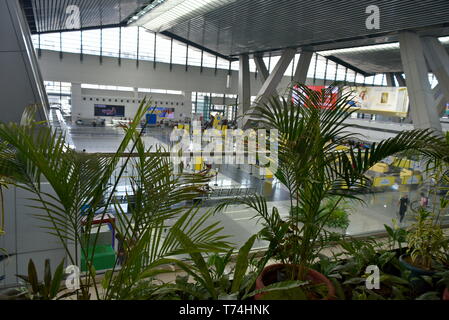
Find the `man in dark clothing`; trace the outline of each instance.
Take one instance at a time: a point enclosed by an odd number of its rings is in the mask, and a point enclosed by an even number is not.
[[[403,219],[407,210],[409,202],[408,195],[406,194],[400,198],[399,203],[400,208],[399,209],[400,221],[401,223]]]

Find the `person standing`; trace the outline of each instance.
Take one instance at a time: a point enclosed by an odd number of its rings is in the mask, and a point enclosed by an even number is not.
[[[428,205],[428,197],[424,195],[426,194],[422,193],[421,194],[420,203],[421,207],[426,208]]]
[[[399,201],[399,209],[400,221],[402,224],[403,219],[408,208],[409,202],[408,195],[406,194],[402,196]]]

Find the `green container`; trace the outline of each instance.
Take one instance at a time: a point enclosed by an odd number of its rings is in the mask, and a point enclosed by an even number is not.
[[[111,245],[100,245],[95,247],[93,265],[96,271],[101,270],[110,269],[114,267],[116,257],[115,252]],[[83,272],[87,271],[86,260],[85,262],[84,256],[81,256],[81,271]],[[88,248],[89,255],[91,254],[93,247]]]

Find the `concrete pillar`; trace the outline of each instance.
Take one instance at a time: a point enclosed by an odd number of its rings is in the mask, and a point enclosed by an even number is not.
[[[407,81],[407,85],[410,101],[410,112],[415,128],[432,128],[438,132],[442,132],[442,129],[439,117],[435,108],[435,99],[428,78],[428,69],[425,60],[423,46],[420,38],[415,32],[404,31],[399,34],[401,57],[404,71]]]
[[[438,84],[439,90],[444,96],[444,104],[449,101],[449,56],[444,46],[440,42],[437,38],[433,37],[423,37],[422,40],[424,48],[424,53],[428,64],[433,73],[438,80]],[[441,103],[437,105],[441,107]]]
[[[393,73],[386,73],[386,79],[388,88],[389,87],[394,87],[396,86],[395,81],[395,74]]]
[[[192,92],[190,91],[187,91],[183,92],[184,99],[183,100],[184,105],[182,106],[180,106],[180,108],[177,113],[179,113],[179,117],[180,119],[184,119],[186,117],[190,118],[191,120],[193,119],[192,112]]]
[[[436,108],[439,115],[441,117],[445,114],[446,110],[446,104],[448,100],[443,93],[440,85],[438,84],[433,90],[435,102],[435,108]]]
[[[289,49],[284,50],[272,73],[268,77],[262,86],[258,93],[257,98],[258,102],[262,102],[269,98],[273,95],[277,93],[276,89],[284,75],[287,68],[294,57],[296,53],[296,49],[289,48]]]
[[[1,117],[0,121],[5,122],[20,122],[24,109],[29,105],[36,104],[41,106],[36,114],[37,120],[48,120],[47,113],[49,106],[47,97],[36,56],[31,39],[31,34],[20,4],[18,0],[6,0],[0,1],[0,37],[1,41],[0,50],[0,94],[2,101],[0,109]]]
[[[239,97],[238,114],[240,116],[244,114],[245,112],[249,110],[251,102],[250,81],[249,60],[249,56],[246,54],[244,54],[239,57],[239,76],[238,93]]]
[[[307,79],[307,76],[313,54],[313,52],[311,51],[302,51],[293,77],[293,83],[298,83],[305,84]],[[289,90],[289,100],[292,96],[292,90]]]
[[[307,76],[310,65],[311,60],[313,55],[313,51],[302,51],[294,74],[293,80],[294,82],[298,82],[302,84],[306,83]]]
[[[255,55],[254,57],[254,61],[256,65],[256,67],[258,71],[259,77],[262,83],[263,84],[267,79],[269,75],[269,71],[266,66],[262,56],[259,56]]]
[[[82,91],[81,84],[79,83],[71,83],[71,93],[72,113],[72,122],[76,122],[78,119],[82,118]]]

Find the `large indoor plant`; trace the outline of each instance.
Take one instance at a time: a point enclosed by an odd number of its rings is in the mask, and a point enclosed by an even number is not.
[[[328,220],[344,198],[357,198],[357,194],[366,191],[369,187],[369,180],[364,174],[376,163],[389,156],[407,150],[415,150],[431,155],[438,153],[436,146],[441,143],[441,138],[429,130],[421,130],[405,131],[394,137],[372,145],[370,149],[363,150],[358,146],[349,146],[347,150],[337,150],[337,147],[353,137],[345,123],[352,113],[348,104],[351,98],[351,93],[333,94],[340,88],[332,87],[319,91],[315,91],[301,84],[296,84],[292,90],[295,98],[291,100],[275,97],[264,103],[260,103],[250,110],[248,116],[255,118],[267,129],[277,129],[279,136],[278,166],[275,176],[287,189],[290,195],[290,217],[282,219],[277,209],[269,210],[264,197],[256,196],[240,199],[241,202],[256,210],[258,217],[262,219],[264,227],[260,236],[269,242],[267,256],[282,262],[277,267],[268,266],[259,279],[259,287],[269,284],[264,277],[269,273],[276,272],[275,276],[271,275],[272,281],[285,280],[302,280],[314,285],[323,284],[327,287],[327,293],[322,294],[314,292],[300,296],[332,298],[334,290],[327,279],[310,268],[329,239],[323,230]],[[323,202],[331,198],[336,199],[332,207],[322,206]]]
[[[212,213],[205,210],[200,212],[197,207],[187,207],[180,205],[195,198],[204,193],[203,187],[209,180],[201,174],[191,174],[180,171],[176,172],[165,150],[146,147],[141,137],[140,122],[150,108],[151,102],[143,100],[131,124],[123,126],[124,138],[113,156],[81,153],[67,147],[64,136],[44,124],[34,122],[33,109],[28,109],[21,124],[0,124],[0,175],[10,184],[28,191],[34,201],[33,208],[40,210],[37,217],[47,223],[49,233],[55,235],[66,251],[68,264],[78,265],[82,256],[86,264],[86,271],[81,278],[81,288],[77,291],[79,299],[90,299],[92,292],[97,299],[141,299],[149,296],[139,296],[141,283],[150,286],[157,275],[162,272],[160,266],[165,262],[164,258],[186,253],[174,234],[180,229],[201,252],[220,252],[229,248],[223,236],[216,233],[221,229],[215,224],[206,225],[208,216]],[[116,209],[115,222],[111,222],[119,239],[132,240],[124,243],[133,243],[125,247],[126,257],[119,267],[119,257],[115,257],[115,262],[112,270],[107,271],[101,285],[96,280],[97,272],[94,267],[95,251],[100,229],[92,224],[96,215],[103,222],[109,209]],[[125,171],[130,165],[138,175],[129,181],[132,187],[135,206],[126,214],[113,197]],[[41,187],[42,180],[48,182],[54,192],[45,192]],[[170,228],[167,223],[171,220],[176,221]],[[153,292],[157,292],[162,286],[156,286]]]

